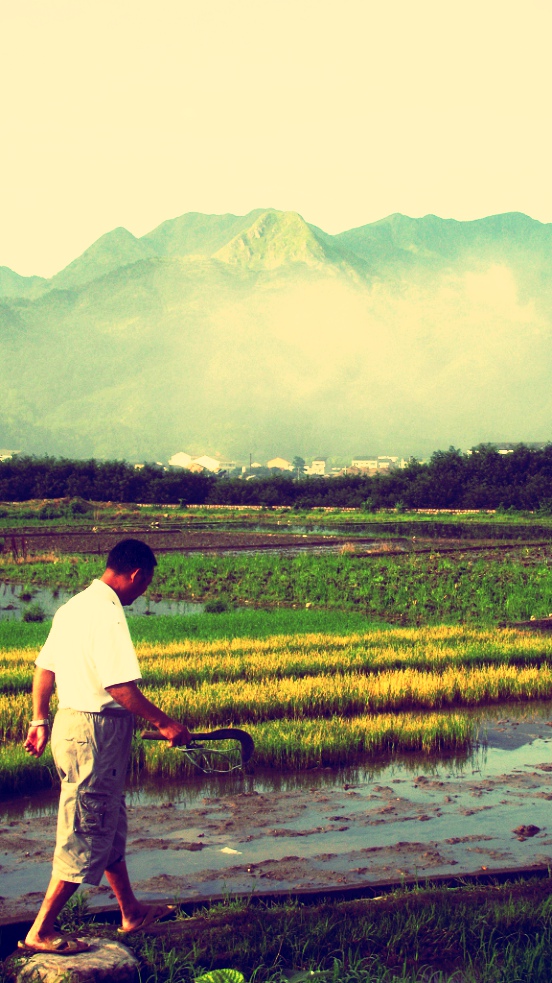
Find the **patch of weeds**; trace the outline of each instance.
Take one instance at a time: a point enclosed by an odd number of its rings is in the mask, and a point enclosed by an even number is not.
[[[51,503],[48,503],[41,507],[36,516],[41,520],[49,520],[60,519],[64,517],[64,510]],[[30,514],[34,517],[33,513]]]
[[[226,600],[220,599],[216,599],[218,600],[207,601],[204,606],[204,611],[208,614],[219,614],[227,612],[232,609]]]
[[[46,613],[40,604],[36,603],[27,607],[23,613],[23,621],[29,623],[36,622],[40,623],[44,621],[46,617]]]
[[[86,925],[85,920],[89,914],[88,894],[84,891],[79,891],[71,897],[62,910],[58,919],[58,923],[62,932],[71,932],[82,931],[86,929]]]

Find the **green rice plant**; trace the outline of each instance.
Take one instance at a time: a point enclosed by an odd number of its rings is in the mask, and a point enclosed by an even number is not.
[[[202,681],[209,682],[307,676],[333,672],[353,672],[364,673],[403,668],[438,671],[453,667],[480,667],[493,665],[538,666],[552,662],[552,638],[505,630],[490,632],[449,627],[434,629],[397,629],[386,632],[375,631],[342,635],[313,634],[269,637],[265,639],[222,639],[210,643],[186,640],[162,645],[138,644],[138,651],[146,685],[196,685]]]
[[[256,744],[256,761],[267,766],[284,770],[352,764],[369,756],[390,753],[451,751],[466,750],[476,737],[473,722],[460,714],[435,714],[417,715],[407,714],[364,715],[351,718],[334,717],[329,720],[298,720],[272,721],[256,725],[252,731]]]
[[[49,746],[40,759],[36,760],[29,756],[24,750],[21,744],[3,742],[0,746],[0,794],[4,795],[21,793],[41,788],[49,788],[54,782],[55,769],[52,759]]]
[[[213,616],[206,614],[187,616],[177,615],[129,616],[128,621],[130,632],[134,642],[166,643],[183,640],[249,638],[257,639],[280,634],[294,635],[317,633],[337,634],[362,633],[373,627],[383,631],[387,626],[378,621],[377,624],[356,611],[324,611],[316,609],[266,608],[240,608]],[[0,619],[0,650],[15,648],[39,647],[44,643],[50,628],[50,621],[40,624],[27,624],[20,621]]]
[[[248,729],[255,742],[254,766],[272,768],[284,771],[327,766],[345,766],[368,760],[370,756],[388,753],[436,752],[440,751],[455,752],[466,751],[475,740],[475,723],[461,714],[405,714],[364,715],[348,718],[279,720],[250,725]],[[170,776],[193,774],[194,768],[185,757],[162,742],[135,742],[133,761],[134,773]]]
[[[488,632],[441,628],[420,630],[402,629],[344,636],[326,635],[276,636],[263,639],[231,639],[208,642],[189,641],[161,645],[139,644],[138,652],[144,675],[142,687],[170,713],[188,720],[190,725],[220,724],[231,718],[244,722],[304,715],[308,717],[357,714],[370,710],[384,713],[390,710],[482,705],[503,700],[546,699],[552,692],[552,640],[512,631]],[[30,709],[29,695],[36,649],[15,649],[0,652],[0,731],[8,741],[22,737]]]
[[[339,634],[276,635],[258,639],[242,638],[138,644],[138,653],[143,672],[142,689],[173,717],[185,720],[190,728],[205,730],[221,725],[240,725],[255,730],[258,763],[277,768],[311,767],[316,764],[344,764],[370,753],[466,747],[472,738],[471,724],[460,715],[435,711],[500,702],[537,700],[552,697],[552,640],[510,630],[490,631],[442,627],[421,629],[407,628]],[[35,763],[16,751],[26,735],[31,709],[30,692],[36,647],[0,650],[0,735],[3,740],[4,781],[11,787],[17,770],[29,778]],[[160,742],[146,747],[139,741],[134,753],[134,768],[157,774],[183,767],[177,754]],[[36,770],[38,784],[47,778]],[[50,710],[55,713],[55,695]]]
[[[49,632],[51,626],[51,622],[47,621],[40,623],[26,623],[21,621],[0,619],[0,653],[12,649],[33,648],[37,650],[43,645]]]
[[[391,753],[433,752],[463,753],[473,744],[475,723],[461,714],[406,714],[363,715],[351,718],[277,720],[248,726],[256,745],[254,765],[285,771],[324,766],[345,766],[369,760],[370,756]],[[28,757],[21,744],[10,741],[0,745],[0,793],[5,794],[51,786],[56,780],[49,747],[39,762]],[[131,761],[131,774],[134,781],[146,775],[175,778],[195,774],[195,769],[185,756],[162,741],[146,742],[135,736]]]
[[[170,715],[186,720],[190,727],[226,725],[232,720],[243,724],[261,720],[300,717],[330,717],[336,714],[347,716],[365,712],[482,705],[499,702],[552,698],[552,669],[546,666],[540,668],[486,667],[479,669],[448,669],[441,673],[431,673],[408,669],[364,675],[346,673],[244,682],[201,683],[196,687],[147,688],[148,695]]]

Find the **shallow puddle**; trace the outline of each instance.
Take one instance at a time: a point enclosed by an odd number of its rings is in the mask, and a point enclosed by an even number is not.
[[[24,613],[32,606],[36,605],[41,608],[45,619],[51,619],[58,608],[72,597],[73,593],[67,591],[38,587],[27,588],[18,584],[0,582],[0,620],[22,620]],[[127,608],[127,615],[195,615],[203,613],[204,605],[199,603],[171,600],[154,600],[146,595],[142,595]]]

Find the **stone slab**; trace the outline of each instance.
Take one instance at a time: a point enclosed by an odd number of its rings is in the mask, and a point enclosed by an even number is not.
[[[73,983],[135,983],[138,979],[139,963],[131,951],[119,942],[78,936],[90,944],[91,948],[88,952],[65,956],[47,953],[38,953],[26,958],[19,966],[16,979],[18,983],[56,983],[69,980]]]

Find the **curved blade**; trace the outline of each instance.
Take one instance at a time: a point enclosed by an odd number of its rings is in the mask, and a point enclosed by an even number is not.
[[[193,733],[190,735],[191,739],[191,748],[196,742],[218,740],[234,740],[239,742],[241,746],[241,755],[242,763],[247,763],[251,758],[254,752],[255,745],[252,736],[245,731],[238,728],[221,728],[211,732]],[[158,731],[148,731],[146,730],[141,732],[141,737],[146,740],[165,740]]]
[[[247,763],[251,758],[254,752],[255,747],[253,739],[247,732],[238,728],[222,728],[211,732],[199,733],[195,733],[191,734],[192,741],[213,740],[234,740],[239,741],[241,748],[241,757],[243,763]]]

